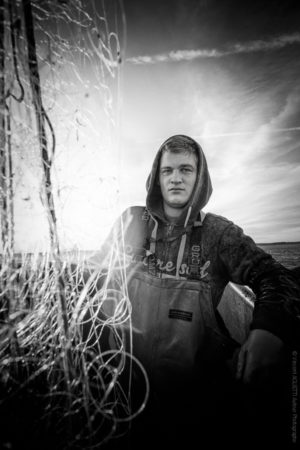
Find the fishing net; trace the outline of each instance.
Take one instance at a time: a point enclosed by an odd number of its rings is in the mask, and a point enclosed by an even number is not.
[[[0,2],[1,120],[0,188],[1,192],[1,256],[0,407],[3,432],[1,438],[2,445],[16,445],[23,440],[31,445],[48,445],[53,448],[92,448],[127,431],[127,425],[144,407],[148,393],[147,377],[142,366],[130,353],[130,305],[126,289],[126,274],[118,244],[114,243],[112,257],[91,266],[81,249],[98,249],[118,209],[119,151],[119,131],[122,85],[122,62],[124,55],[126,32],[125,12],[121,1],[16,0]],[[132,402],[131,395],[132,378],[138,375],[144,381],[144,390],[139,402]],[[119,284],[112,289],[107,289],[117,260],[122,273]],[[103,307],[108,301],[116,305],[109,314],[102,313]],[[13,436],[17,426],[19,438]]]

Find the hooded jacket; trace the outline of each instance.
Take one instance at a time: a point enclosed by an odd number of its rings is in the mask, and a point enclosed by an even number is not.
[[[254,243],[250,237],[245,235],[242,229],[226,218],[210,213],[204,213],[203,209],[207,204],[212,192],[212,186],[205,156],[199,144],[188,136],[177,135],[171,137],[162,144],[155,158],[146,184],[147,190],[146,207],[135,206],[127,209],[118,221],[111,236],[106,242],[110,244],[112,239],[122,242],[122,247],[132,268],[145,271],[156,277],[173,277],[179,279],[194,279],[204,281],[210,286],[213,306],[217,308],[228,281],[250,287],[256,296],[251,329],[262,329],[270,331],[289,345],[295,347],[300,341],[299,325],[300,311],[300,289],[290,271],[277,262]],[[176,223],[170,223],[164,214],[162,194],[158,182],[160,160],[164,147],[170,150],[174,147],[186,148],[191,147],[196,151],[198,158],[198,172],[193,192]]]

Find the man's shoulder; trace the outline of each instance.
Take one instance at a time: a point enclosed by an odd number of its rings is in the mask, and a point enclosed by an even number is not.
[[[125,209],[122,213],[122,217],[123,219],[126,218],[130,219],[135,218],[139,218],[142,220],[148,220],[149,218],[150,217],[147,209],[146,206],[142,206],[134,205]]]
[[[144,228],[144,225],[146,225],[149,223],[150,215],[146,207],[147,206],[139,206],[135,205],[127,208],[122,212],[121,216],[121,220],[123,224],[123,226],[130,227],[140,227]]]
[[[130,246],[134,249],[143,248],[145,239],[147,233],[149,221],[149,215],[148,211],[145,206],[129,206],[122,214],[122,219],[123,225],[124,237],[126,244]]]
[[[231,225],[235,225],[232,221],[223,216],[208,212],[209,213],[206,213],[204,221],[204,225],[209,226],[213,226],[217,227],[221,229],[224,229]]]
[[[226,233],[235,234],[233,235],[240,234],[244,231],[232,221],[227,218],[223,216],[212,213],[207,213],[204,220],[202,230],[206,237],[211,239],[215,241],[219,240]]]

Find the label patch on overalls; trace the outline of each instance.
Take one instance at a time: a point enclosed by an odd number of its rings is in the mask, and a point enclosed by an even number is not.
[[[186,321],[192,321],[193,312],[192,314],[192,312],[175,309],[170,309],[169,312],[168,317],[171,318],[178,319]]]

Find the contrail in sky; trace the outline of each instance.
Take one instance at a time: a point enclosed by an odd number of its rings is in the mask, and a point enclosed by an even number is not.
[[[191,134],[191,137],[195,139],[211,139],[227,137],[243,136],[250,135],[254,135],[258,133],[269,133],[274,134],[272,133],[293,132],[300,132],[300,125],[299,127],[281,128],[272,129],[264,130],[257,130],[238,132],[219,133],[209,134],[204,133],[200,135]],[[164,141],[166,137],[162,136],[149,140],[137,140],[138,144],[160,143]]]
[[[126,62],[134,64],[154,64],[166,62],[173,62],[188,61],[200,58],[219,58],[237,54],[241,54],[265,51],[277,50],[292,44],[300,44],[300,32],[288,35],[284,35],[268,40],[257,40],[244,43],[238,43],[228,47],[224,50],[212,49],[181,50],[171,51],[171,52],[153,55],[144,55],[135,57],[127,58]]]
[[[279,133],[283,132],[300,131],[300,126],[298,127],[285,128],[269,129],[264,131],[262,130],[257,130],[241,132],[237,132],[213,134],[207,135],[209,134],[205,134],[197,136],[192,136],[195,138],[212,138],[237,136],[252,135],[263,132],[268,133]]]

